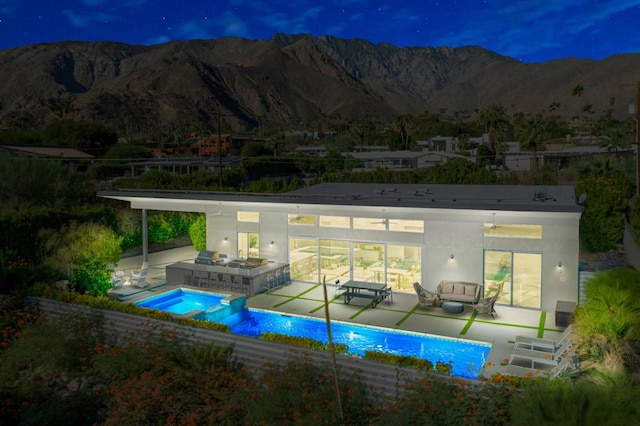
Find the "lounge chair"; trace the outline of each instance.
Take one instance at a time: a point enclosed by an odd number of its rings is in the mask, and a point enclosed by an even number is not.
[[[572,346],[572,340],[565,340],[562,344],[554,350],[550,351],[545,348],[535,349],[528,349],[520,347],[514,347],[511,354],[511,358],[518,357],[522,358],[537,359],[551,360],[556,362],[567,354],[570,350]]]
[[[438,298],[438,295],[436,293],[425,290],[418,282],[414,282],[413,285],[414,289],[418,296],[419,302],[420,307],[433,308],[435,302]]]
[[[539,360],[527,360],[524,364],[521,360],[511,363],[504,368],[504,373],[510,375],[514,375],[522,377],[530,377],[545,376],[551,378],[556,378],[568,370],[578,368],[571,357],[561,358],[560,362],[546,362]]]
[[[550,352],[555,352],[567,340],[571,341],[572,327],[570,324],[556,340],[529,337],[525,336],[516,336],[515,341],[514,348],[518,348],[534,350],[546,350]]]
[[[139,288],[144,288],[148,286],[150,284],[146,281],[148,273],[148,269],[140,269],[142,270],[135,271],[131,271],[131,284]]]

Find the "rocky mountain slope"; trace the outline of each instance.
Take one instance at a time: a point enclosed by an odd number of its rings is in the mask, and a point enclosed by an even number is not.
[[[198,123],[204,127],[215,128],[219,112],[226,129],[241,133],[263,125],[285,128],[310,129],[341,121],[345,123],[368,115],[386,125],[398,114],[416,114],[426,111],[450,117],[461,112],[468,115],[493,103],[503,104],[510,113],[548,111],[554,103],[554,113],[567,118],[583,114],[587,104],[596,115],[611,107],[619,119],[628,116],[628,104],[635,102],[635,85],[640,67],[640,54],[617,55],[601,61],[571,58],[536,64],[525,64],[478,47],[448,48],[415,47],[399,48],[389,44],[373,44],[365,40],[278,34],[269,40],[249,40],[237,38],[175,42],[153,46],[138,46],[107,42],[66,42],[34,45],[0,51],[0,126],[24,128],[42,123],[56,115],[97,120],[109,124],[120,132],[171,131]],[[585,88],[579,97],[571,92],[578,84]]]

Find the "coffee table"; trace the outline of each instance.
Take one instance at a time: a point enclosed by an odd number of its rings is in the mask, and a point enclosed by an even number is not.
[[[445,312],[453,314],[460,313],[464,312],[464,305],[461,303],[453,301],[447,301],[443,303],[442,303],[441,307]]]

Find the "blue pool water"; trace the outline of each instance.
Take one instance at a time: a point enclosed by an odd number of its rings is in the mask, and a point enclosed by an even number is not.
[[[436,336],[355,325],[332,321],[332,334],[334,343],[348,345],[349,353],[363,356],[366,349],[404,356],[415,356],[435,363],[439,361],[451,364],[453,376],[477,379],[480,375],[491,345],[469,341],[448,339]],[[227,317],[215,321],[229,325],[233,334],[256,337],[267,331],[294,336],[311,338],[325,343],[328,341],[326,324],[324,320],[249,309],[244,309]]]
[[[191,311],[198,310],[204,311],[220,305],[221,300],[228,296],[210,293],[186,290],[184,289],[176,289],[153,297],[142,300],[136,303],[138,306],[151,309],[155,309],[176,314],[184,314]]]

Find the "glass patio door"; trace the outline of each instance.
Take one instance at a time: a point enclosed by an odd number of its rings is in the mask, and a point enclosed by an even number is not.
[[[540,309],[541,299],[541,253],[526,253],[506,251],[496,251],[486,250],[484,257],[485,281],[485,297],[495,294],[500,285],[502,285],[502,292],[497,302],[503,304]]]

